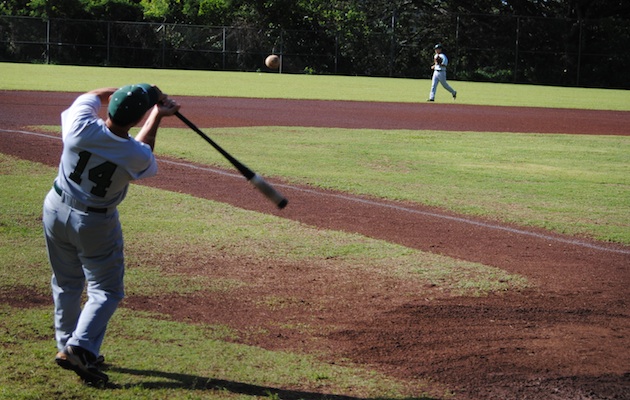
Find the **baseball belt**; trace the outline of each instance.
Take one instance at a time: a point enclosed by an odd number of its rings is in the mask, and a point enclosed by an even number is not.
[[[71,196],[66,193],[58,186],[56,182],[54,182],[53,187],[56,193],[61,197],[61,201],[71,207],[77,210],[85,212],[90,212],[106,214],[108,212],[108,208],[98,208],[87,206],[81,203]]]

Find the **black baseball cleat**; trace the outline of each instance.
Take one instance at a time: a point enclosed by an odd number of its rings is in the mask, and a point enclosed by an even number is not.
[[[457,94],[457,92],[456,92],[452,94],[453,100],[456,100]]]
[[[104,362],[104,358],[95,356],[95,355],[82,347],[69,345],[62,351],[58,353],[55,358],[56,363],[62,368],[74,371],[84,382],[96,386],[104,386],[107,382],[109,378],[105,373],[99,371],[98,366]]]
[[[434,102],[434,99],[427,99],[427,102]]]
[[[102,355],[98,355],[94,363],[98,368],[101,368],[105,362],[104,356]]]
[[[72,370],[71,364],[70,363],[67,358],[66,354],[63,352],[58,352],[55,358],[55,362],[61,367],[65,369]],[[96,359],[93,364],[97,367],[100,368],[104,365],[105,361],[104,357],[103,355],[99,355]]]

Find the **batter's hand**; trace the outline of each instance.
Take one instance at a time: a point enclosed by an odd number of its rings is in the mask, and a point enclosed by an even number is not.
[[[161,116],[171,116],[175,114],[182,107],[177,102],[167,97],[164,93],[162,100],[155,106],[158,110],[158,114]]]

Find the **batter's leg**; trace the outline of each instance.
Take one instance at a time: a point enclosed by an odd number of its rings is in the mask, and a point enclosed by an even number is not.
[[[44,206],[43,215],[44,230],[49,260],[53,272],[51,283],[54,305],[54,320],[55,334],[58,350],[62,351],[75,329],[81,312],[82,295],[84,288],[85,278],[83,274],[82,265],[76,253],[76,249],[67,239],[65,227],[65,222],[70,212],[69,207],[59,201],[59,197],[55,192],[47,196]]]
[[[68,345],[80,346],[96,355],[100,354],[100,349],[108,323],[124,296],[124,286],[123,282],[124,270],[123,239],[122,231],[117,212],[113,215],[89,214],[85,216],[80,216],[81,224],[78,246],[84,273],[88,284],[87,289],[88,299],[82,311],[75,331],[68,341]]]

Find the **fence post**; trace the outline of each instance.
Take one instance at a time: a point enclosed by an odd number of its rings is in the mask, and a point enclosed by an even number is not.
[[[284,30],[283,28],[280,32],[280,56],[279,54],[280,59],[279,72],[281,74],[283,70],[284,59],[284,41],[283,43],[284,37]]]
[[[334,73],[336,74],[338,70],[338,66],[339,48],[339,31],[335,32],[335,46],[334,65]]]
[[[224,25],[222,28],[222,69],[225,70],[226,68],[227,45],[226,28]]]
[[[394,9],[392,13],[391,22],[391,32],[390,49],[389,72],[389,76],[392,77],[393,75],[394,66],[395,48],[395,38],[396,16],[396,9]]]
[[[459,63],[459,38],[460,20],[460,16],[461,15],[457,14],[456,19],[455,40],[455,53],[454,55],[457,62],[454,63],[454,67],[452,76],[455,77],[457,76],[457,67]]]
[[[159,34],[160,38],[160,63],[162,68],[166,67],[165,66],[165,45],[166,47],[165,38],[166,24],[161,24],[155,31],[156,34]],[[149,28],[153,31],[154,24],[149,24]]]
[[[579,19],[581,20],[578,20],[579,28],[579,33],[578,54],[577,67],[576,86],[580,85],[581,63],[582,52],[583,30],[583,20]]]
[[[107,25],[107,36],[106,51],[107,57],[106,55],[107,65],[111,65],[111,57],[110,53],[111,43],[111,26],[112,22],[108,20]]]
[[[513,79],[514,83],[516,83],[518,79],[518,66],[519,52],[520,20],[520,16],[516,16],[516,28],[515,49],[515,55],[514,64]]]
[[[46,64],[50,64],[50,19],[47,20],[46,40]]]

